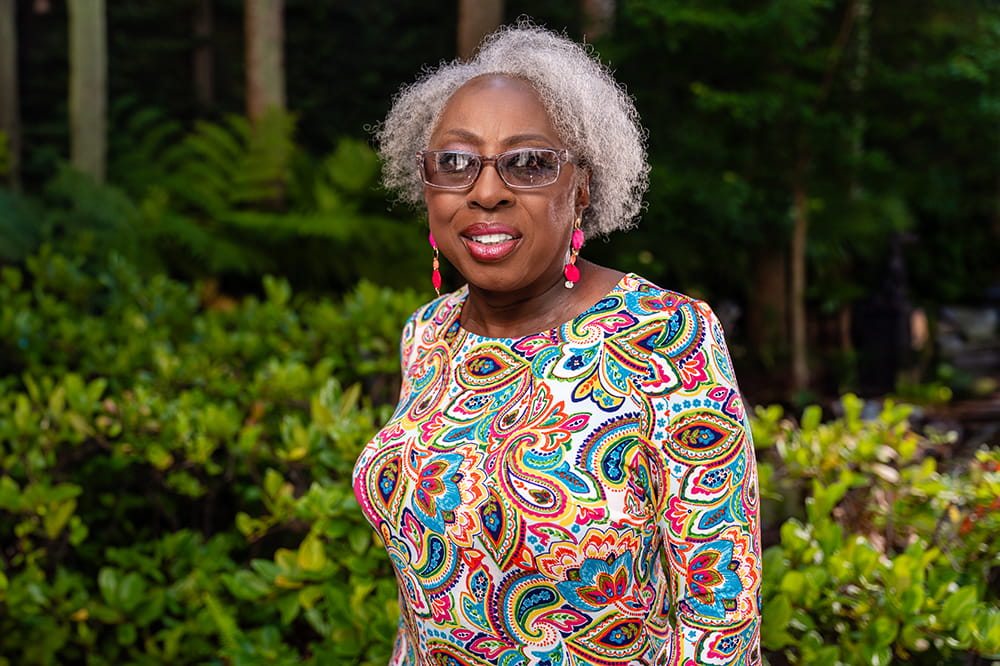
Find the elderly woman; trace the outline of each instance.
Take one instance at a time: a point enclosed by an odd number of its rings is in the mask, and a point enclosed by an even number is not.
[[[354,476],[357,498],[387,549],[399,583],[401,619],[392,665],[754,664],[759,662],[760,550],[756,469],[743,403],[736,385],[721,328],[708,305],[577,256],[587,239],[629,226],[640,211],[648,174],[642,129],[631,101],[605,68],[580,45],[540,28],[525,24],[489,35],[472,61],[443,64],[400,92],[379,134],[387,185],[428,211],[434,287],[439,289],[438,252],[456,268],[467,284],[419,308],[404,327],[401,346],[403,385],[396,413],[359,456]]]

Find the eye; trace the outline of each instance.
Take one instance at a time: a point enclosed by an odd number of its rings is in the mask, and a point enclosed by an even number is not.
[[[508,183],[517,187],[538,187],[550,184],[555,181],[559,173],[559,155],[555,150],[538,148],[540,149],[522,149],[509,152],[499,159],[498,165],[501,169]]]
[[[472,167],[475,161],[474,156],[468,153],[453,151],[442,151],[435,154],[435,167],[439,172],[448,173],[461,173]]]
[[[545,150],[523,150],[510,155],[508,159],[508,167],[528,171],[534,171],[548,169],[554,167],[554,155],[551,151]]]

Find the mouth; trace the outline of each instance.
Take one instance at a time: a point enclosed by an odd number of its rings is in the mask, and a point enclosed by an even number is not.
[[[504,233],[492,233],[494,234],[489,234],[473,236],[466,236],[466,238],[472,242],[485,245],[495,245],[518,239],[515,236]]]
[[[473,229],[468,230],[461,236],[468,252],[475,260],[483,262],[497,262],[507,257],[517,249],[521,237],[512,231],[491,229]]]

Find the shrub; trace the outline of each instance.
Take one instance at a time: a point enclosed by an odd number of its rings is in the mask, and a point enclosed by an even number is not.
[[[395,634],[396,586],[386,558],[357,507],[349,479],[354,457],[387,414],[384,402],[394,396],[399,328],[420,297],[362,283],[341,302],[295,300],[287,283],[267,278],[262,299],[248,298],[225,310],[204,310],[192,289],[162,277],[143,282],[127,263],[112,260],[107,271],[90,277],[78,262],[45,252],[28,260],[25,271],[4,267],[0,276],[0,336],[6,368],[0,382],[0,631],[0,664],[202,664],[385,663]]]
[[[966,663],[964,651],[995,657],[1000,655],[1000,473],[1000,449],[984,450],[946,472],[940,469],[935,455],[948,441],[936,435],[923,436],[909,428],[910,407],[886,402],[876,419],[862,420],[863,401],[851,394],[842,399],[843,417],[821,424],[819,407],[807,407],[799,424],[784,418],[780,407],[758,408],[754,425],[755,440],[763,458],[760,468],[763,493],[772,500],[763,511],[780,529],[780,541],[764,553],[762,642],[775,662],[812,665],[913,663],[928,664]]]
[[[382,547],[360,513],[349,482],[353,461],[395,400],[399,327],[422,297],[361,283],[340,302],[295,296],[285,281],[266,277],[261,298],[203,300],[195,289],[162,277],[143,279],[129,263],[113,258],[94,276],[83,263],[44,249],[19,268],[0,267],[0,648],[0,665],[104,664],[385,664],[389,657],[398,613],[394,577]],[[861,400],[845,396],[842,417],[825,423],[814,406],[796,424],[777,407],[759,408],[753,421],[766,523],[778,542],[764,553],[762,642],[772,663],[814,664],[957,663],[968,655],[1000,653],[1000,611],[997,606],[1000,559],[1000,451],[992,448],[945,471],[934,456],[947,441],[911,430],[908,407],[886,403],[877,419],[863,421]]]

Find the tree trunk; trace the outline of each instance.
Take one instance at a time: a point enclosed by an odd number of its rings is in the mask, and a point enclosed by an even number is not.
[[[284,111],[286,107],[283,59],[284,32],[283,23],[283,0],[245,0],[246,78],[246,89],[247,117],[256,124],[271,108]]]
[[[500,26],[503,21],[504,4],[503,0],[459,0],[458,15],[458,31],[457,38],[458,56],[463,59],[471,58],[483,37]]]
[[[214,77],[214,55],[212,45],[212,40],[214,28],[213,0],[197,0],[194,13],[193,26],[195,41],[192,64],[194,89],[196,102],[201,109],[208,109],[214,106],[215,100]]]
[[[870,0],[858,0],[855,18],[857,39],[855,66],[847,82],[854,97],[854,109],[850,134],[850,150],[852,158],[852,169],[848,192],[848,199],[855,202],[862,193],[862,184],[859,178],[859,169],[864,153],[864,142],[867,126],[867,118],[865,114],[863,100],[869,68],[870,56],[870,22],[871,4]],[[846,358],[854,354],[854,347],[851,333],[852,303],[842,302],[839,309],[839,333],[840,351]]]
[[[758,247],[753,253],[751,282],[754,286],[748,298],[747,327],[748,341],[769,375],[781,375],[769,378],[769,385],[783,384],[786,379],[784,364],[787,360],[788,346],[788,300],[789,292],[786,248],[781,244]],[[783,388],[772,399],[777,400],[782,398]]]
[[[7,158],[6,177],[8,184],[15,190],[20,188],[20,143],[21,139],[19,105],[19,94],[17,56],[16,0],[0,0],[0,132],[5,136]]]
[[[805,184],[806,160],[802,158],[797,168],[792,188],[793,198],[793,227],[790,254],[790,321],[792,388],[795,392],[808,390],[809,384],[807,329],[807,319],[805,299],[806,285],[806,248],[808,233],[808,198]]]
[[[616,4],[614,0],[581,0],[581,8],[583,16],[583,37],[585,41],[592,42],[610,33],[613,28]]]
[[[107,100],[107,58],[106,13],[104,0],[68,0],[70,56],[70,90],[71,162],[74,167],[102,182],[105,176],[106,152]]]

